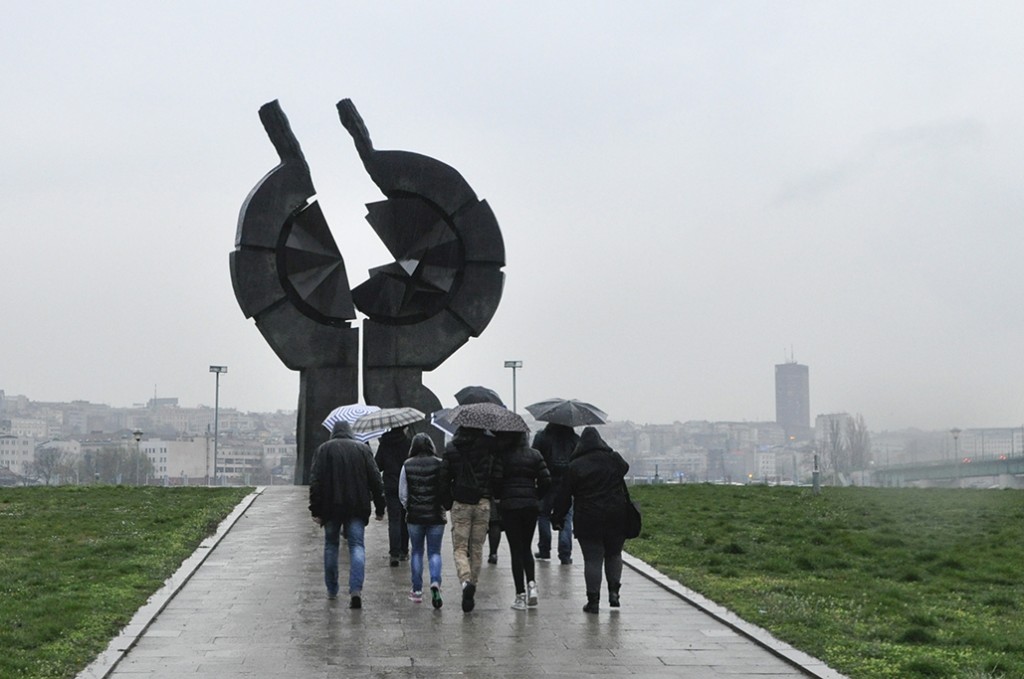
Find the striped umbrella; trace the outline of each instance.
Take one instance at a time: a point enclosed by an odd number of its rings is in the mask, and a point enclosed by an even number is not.
[[[333,427],[336,422],[343,420],[353,424],[362,416],[382,410],[377,406],[373,405],[366,405],[357,403],[340,406],[332,411],[323,421],[323,425],[329,432],[333,432]],[[365,442],[383,435],[387,429],[381,429],[378,431],[373,431],[362,433],[354,433],[355,438],[361,441]]]
[[[353,431],[358,433],[367,432],[374,432],[380,430],[387,430],[404,426],[421,421],[425,418],[425,414],[417,409],[409,407],[399,407],[381,409],[375,412],[369,413],[357,419],[353,424]]]

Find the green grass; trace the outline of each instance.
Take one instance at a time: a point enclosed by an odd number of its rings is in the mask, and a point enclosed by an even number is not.
[[[694,485],[637,486],[630,491],[645,512],[642,537],[627,542],[627,550],[669,576],[854,679],[937,677],[1022,678],[1024,669],[1024,491],[992,490],[825,488],[818,497],[806,488]]]
[[[73,677],[97,656],[146,601],[252,489],[242,488],[133,488],[117,486],[68,487],[0,489],[0,678]]]

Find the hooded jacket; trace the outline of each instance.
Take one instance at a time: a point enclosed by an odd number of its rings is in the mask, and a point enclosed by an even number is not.
[[[540,500],[547,492],[551,484],[551,476],[540,452],[529,446],[525,434],[502,434],[497,439],[503,444],[498,456],[495,482],[502,512],[523,509],[539,510]]]
[[[405,462],[402,472],[399,494],[406,508],[406,520],[408,524],[427,525],[446,524],[445,505],[448,488],[446,471],[442,460],[436,456],[434,444],[427,434],[419,433],[412,440],[409,459]]]
[[[383,515],[386,505],[383,482],[369,446],[355,439],[348,421],[339,421],[333,426],[331,439],[319,446],[314,456],[310,472],[309,507],[311,513],[315,518],[345,520],[358,517],[365,522],[369,521],[372,499],[378,516]]]
[[[543,430],[539,431],[534,437],[532,447],[540,452],[544,459],[551,477],[553,492],[557,490],[567,469],[573,452],[580,438],[570,426],[554,423],[548,423]]]
[[[574,507],[574,533],[580,538],[594,538],[613,532],[624,532],[626,500],[624,477],[629,468],[628,463],[604,441],[594,427],[588,425],[581,434],[580,440],[572,455],[563,483],[556,498],[552,518],[552,525],[561,526],[570,506]]]

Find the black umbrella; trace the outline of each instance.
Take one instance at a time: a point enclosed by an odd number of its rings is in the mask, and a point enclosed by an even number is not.
[[[493,390],[483,386],[475,385],[473,386],[467,386],[458,391],[455,395],[458,405],[464,405],[478,403],[490,403],[505,406],[499,395]]]
[[[457,406],[453,409],[455,413],[450,420],[453,425],[494,431],[517,432],[529,432],[530,429],[522,417],[497,404],[489,403],[481,403]]]
[[[606,413],[591,404],[573,399],[562,399],[556,398],[539,402],[526,406],[526,410],[538,420],[572,427],[584,425],[597,425],[606,423],[608,417]]]

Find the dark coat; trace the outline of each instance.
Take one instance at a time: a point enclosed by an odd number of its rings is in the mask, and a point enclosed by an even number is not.
[[[445,512],[446,496],[448,492],[447,475],[442,459],[436,456],[433,443],[428,435],[420,433],[413,438],[409,459],[404,463],[407,494],[406,507],[406,523],[421,525],[437,525],[446,523]]]
[[[494,456],[498,445],[496,438],[488,434],[483,430],[459,426],[454,437],[446,446],[444,461],[449,482],[451,499],[462,503],[475,504],[480,501],[472,495],[486,498],[493,497],[495,484],[494,480],[496,472]]]
[[[525,509],[540,510],[540,500],[547,492],[551,484],[551,477],[541,453],[528,445],[526,434],[517,434],[512,436],[503,435],[498,438],[503,444],[498,456],[495,482],[501,510],[506,511]]]
[[[543,430],[536,433],[531,446],[540,452],[543,457],[551,476],[552,484],[551,488],[552,492],[557,490],[568,467],[573,452],[580,439],[572,427],[554,423],[548,423]]]
[[[333,426],[331,439],[319,446],[314,456],[310,472],[309,507],[311,513],[315,518],[346,520],[352,518],[360,518],[365,522],[369,521],[371,498],[376,507],[376,515],[384,515],[386,505],[383,483],[369,446],[355,439],[348,422],[340,421]]]
[[[375,457],[375,462],[382,475],[386,493],[396,494],[398,490],[400,472],[404,463],[409,456],[411,441],[404,428],[391,429],[381,437]]]
[[[575,535],[579,538],[593,538],[616,533],[624,533],[626,498],[624,478],[629,468],[628,463],[603,440],[595,428],[588,426],[582,432],[579,443],[573,453],[567,473],[555,501],[552,519],[553,526],[561,526],[570,507],[574,508],[573,522]]]

